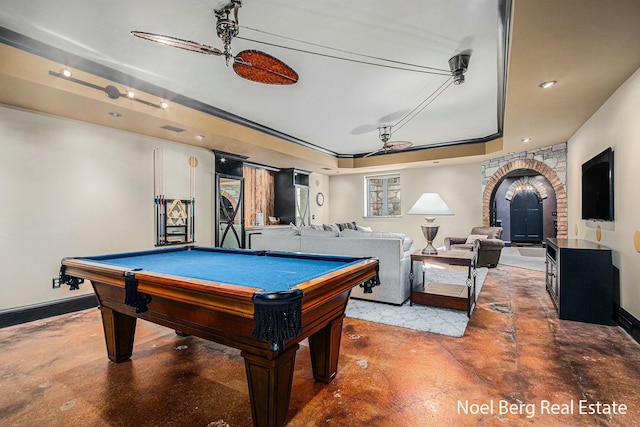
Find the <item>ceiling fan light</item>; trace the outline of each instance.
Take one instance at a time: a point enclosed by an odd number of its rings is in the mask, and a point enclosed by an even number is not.
[[[390,139],[391,135],[391,127],[389,126],[382,126],[378,128],[379,132],[379,137],[382,142],[385,143]]]

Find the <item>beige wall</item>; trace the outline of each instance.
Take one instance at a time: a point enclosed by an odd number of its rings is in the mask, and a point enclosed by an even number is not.
[[[330,222],[330,200],[329,196],[330,186],[330,180],[329,176],[317,173],[311,173],[309,185],[310,187],[310,202],[311,224],[321,224]],[[317,198],[318,193],[322,193],[324,200],[322,206],[318,205]]]
[[[163,147],[165,163],[165,192],[167,197],[189,198],[189,155],[197,156],[199,163],[196,172],[196,244],[211,246],[213,154],[205,150],[88,124],[0,106],[0,220],[3,243],[0,247],[0,269],[4,276],[0,283],[0,310],[35,305],[93,292],[89,284],[82,285],[80,291],[70,292],[67,286],[52,290],[52,278],[57,277],[61,258],[69,256],[85,256],[127,251],[153,249],[155,241],[153,149]]]
[[[640,176],[640,69],[626,82],[617,91],[581,128],[568,142],[568,177],[567,181],[569,225],[569,238],[581,238],[597,243],[595,227],[599,224],[602,229],[602,237],[599,243],[613,249],[613,263],[620,269],[621,290],[621,306],[635,317],[640,319],[640,254],[634,249],[634,233],[640,229],[640,193],[637,185]],[[608,147],[612,147],[614,152],[615,176],[614,174],[615,222],[590,223],[581,220],[581,164]]]
[[[435,220],[441,226],[433,246],[440,247],[447,236],[467,236],[472,227],[481,225],[482,213],[481,166],[479,162],[465,165],[437,166],[427,168],[399,170],[401,184],[402,218],[364,218],[365,190],[365,177],[376,173],[362,174],[338,175],[330,177],[330,201],[331,209],[330,222],[339,222],[356,221],[357,224],[370,227],[377,231],[401,232],[412,238],[416,247],[423,247],[427,244],[419,226],[425,221],[423,216],[407,215],[407,212],[423,192],[439,192],[455,216],[442,216]]]

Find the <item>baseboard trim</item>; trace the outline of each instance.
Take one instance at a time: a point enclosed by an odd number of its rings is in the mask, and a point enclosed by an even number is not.
[[[35,306],[23,307],[17,309],[0,312],[0,328],[16,325],[55,316],[65,314],[90,308],[97,307],[98,303],[94,294],[80,296]]]
[[[628,333],[636,342],[640,343],[640,321],[631,314],[625,310],[621,307],[616,306],[614,312],[614,319],[618,325]]]

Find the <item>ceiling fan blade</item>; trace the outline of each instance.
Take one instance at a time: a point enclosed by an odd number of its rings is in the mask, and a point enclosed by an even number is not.
[[[204,54],[219,56],[224,54],[221,50],[211,46],[201,44],[191,41],[181,39],[169,36],[137,31],[131,31],[131,34],[137,37],[165,45]]]
[[[412,142],[404,141],[389,141],[385,143],[384,144],[384,148],[390,150],[397,151],[405,149],[410,147],[414,144]]]
[[[287,85],[296,83],[298,80],[298,74],[290,67],[283,62],[276,58],[263,52],[254,50],[246,50],[238,53],[234,59],[233,68],[238,75],[246,79],[257,82],[268,84],[272,84]]]

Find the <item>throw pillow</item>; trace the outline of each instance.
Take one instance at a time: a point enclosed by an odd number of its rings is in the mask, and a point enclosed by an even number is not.
[[[473,244],[475,240],[483,240],[488,238],[488,236],[486,235],[474,234],[470,234],[472,235],[469,235],[465,243],[466,244]]]
[[[411,249],[413,243],[413,239],[409,237],[405,237],[403,240],[403,251],[405,251],[405,252]]]
[[[339,237],[339,231],[333,230],[318,230],[313,228],[309,228],[305,227],[300,230],[300,235],[303,237]]]
[[[357,224],[356,226],[355,220],[354,222],[342,223],[338,223],[336,224],[338,227],[340,231],[342,231],[346,229],[350,229],[355,230],[357,229]]]
[[[367,227],[358,225],[356,225],[356,229],[359,231],[366,232],[371,232],[373,231],[371,227]]]

